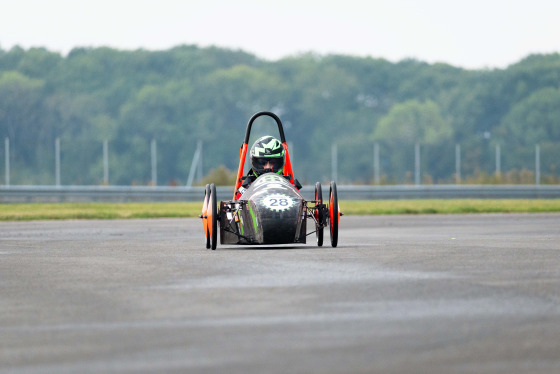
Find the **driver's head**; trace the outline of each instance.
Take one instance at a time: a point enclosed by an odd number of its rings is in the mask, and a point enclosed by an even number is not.
[[[283,170],[285,159],[285,150],[279,140],[271,136],[263,136],[256,141],[251,148],[250,153],[250,159],[252,167],[256,174],[260,175],[269,172],[274,172],[280,174]]]

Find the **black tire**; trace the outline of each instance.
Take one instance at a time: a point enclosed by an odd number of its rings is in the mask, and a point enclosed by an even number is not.
[[[210,197],[208,209],[211,213],[208,218],[210,219],[209,225],[211,225],[211,250],[215,250],[217,246],[217,214],[218,216],[217,207],[217,199],[216,188],[214,184],[211,184],[210,187],[211,192],[210,193]]]
[[[207,215],[208,204],[210,192],[210,185],[206,183],[204,202],[203,204],[202,215],[205,216]],[[206,218],[203,218],[203,228],[205,232],[206,242],[206,248],[209,249],[211,245],[209,232],[207,220]]]
[[[318,246],[320,247],[323,245],[324,231],[323,223],[324,221],[324,212],[320,208],[316,208],[315,212],[316,224],[316,241]],[[321,183],[317,182],[315,186],[315,195],[316,207],[323,204],[322,189]]]
[[[329,205],[329,211],[330,233],[331,243],[332,247],[336,247],[338,242],[338,234],[339,212],[336,183],[332,180],[330,184]]]

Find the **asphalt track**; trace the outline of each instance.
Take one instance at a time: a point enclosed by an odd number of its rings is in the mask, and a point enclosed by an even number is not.
[[[193,219],[15,222],[0,223],[0,372],[13,373],[464,373],[560,373],[560,214],[491,214],[487,215],[342,217],[339,247],[307,245],[256,247],[219,246],[216,251],[205,250],[200,220]]]

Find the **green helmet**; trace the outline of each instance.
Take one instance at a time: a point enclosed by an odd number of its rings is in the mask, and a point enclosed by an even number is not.
[[[280,175],[283,170],[285,159],[285,150],[279,140],[271,136],[263,136],[256,141],[251,148],[250,153],[250,160],[254,172],[258,175],[269,172],[274,172]],[[268,167],[264,167],[268,164]]]

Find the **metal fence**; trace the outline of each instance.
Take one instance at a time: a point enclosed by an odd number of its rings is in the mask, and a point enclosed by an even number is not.
[[[537,144],[533,146],[516,147],[486,143],[465,145],[457,144],[429,145],[417,144],[395,149],[379,143],[372,143],[362,139],[350,144],[335,144],[323,150],[322,157],[317,160],[305,153],[299,144],[290,144],[290,152],[296,176],[301,182],[310,184],[319,181],[335,180],[342,184],[399,185],[404,184],[422,185],[429,184],[560,184],[560,176],[557,172],[560,158],[560,144],[555,143]],[[76,140],[70,141],[57,139],[52,146],[48,145],[41,148],[41,153],[31,156],[10,146],[10,141],[7,137],[4,142],[4,186],[19,185],[145,185],[177,185],[190,186],[199,184],[205,171],[224,165],[231,170],[237,170],[237,157],[224,157],[223,144],[204,144],[196,140],[168,153],[169,145],[151,140],[139,139],[118,149],[107,142]],[[236,147],[232,146],[232,152],[236,153]]]
[[[173,202],[186,201],[202,201],[204,196],[204,187],[168,187],[156,186],[150,187],[140,186],[0,186],[0,203],[57,202],[130,202],[161,201]],[[407,185],[385,186],[362,186],[340,185],[337,187],[339,200],[370,200],[417,199],[457,199],[461,198],[502,199],[527,199],[560,198],[560,185],[427,185],[421,186]],[[218,200],[231,200],[233,196],[233,187],[218,186],[217,190]],[[300,192],[305,198],[311,201],[314,197],[314,185],[305,185]],[[328,186],[323,185],[323,196],[328,195]]]

